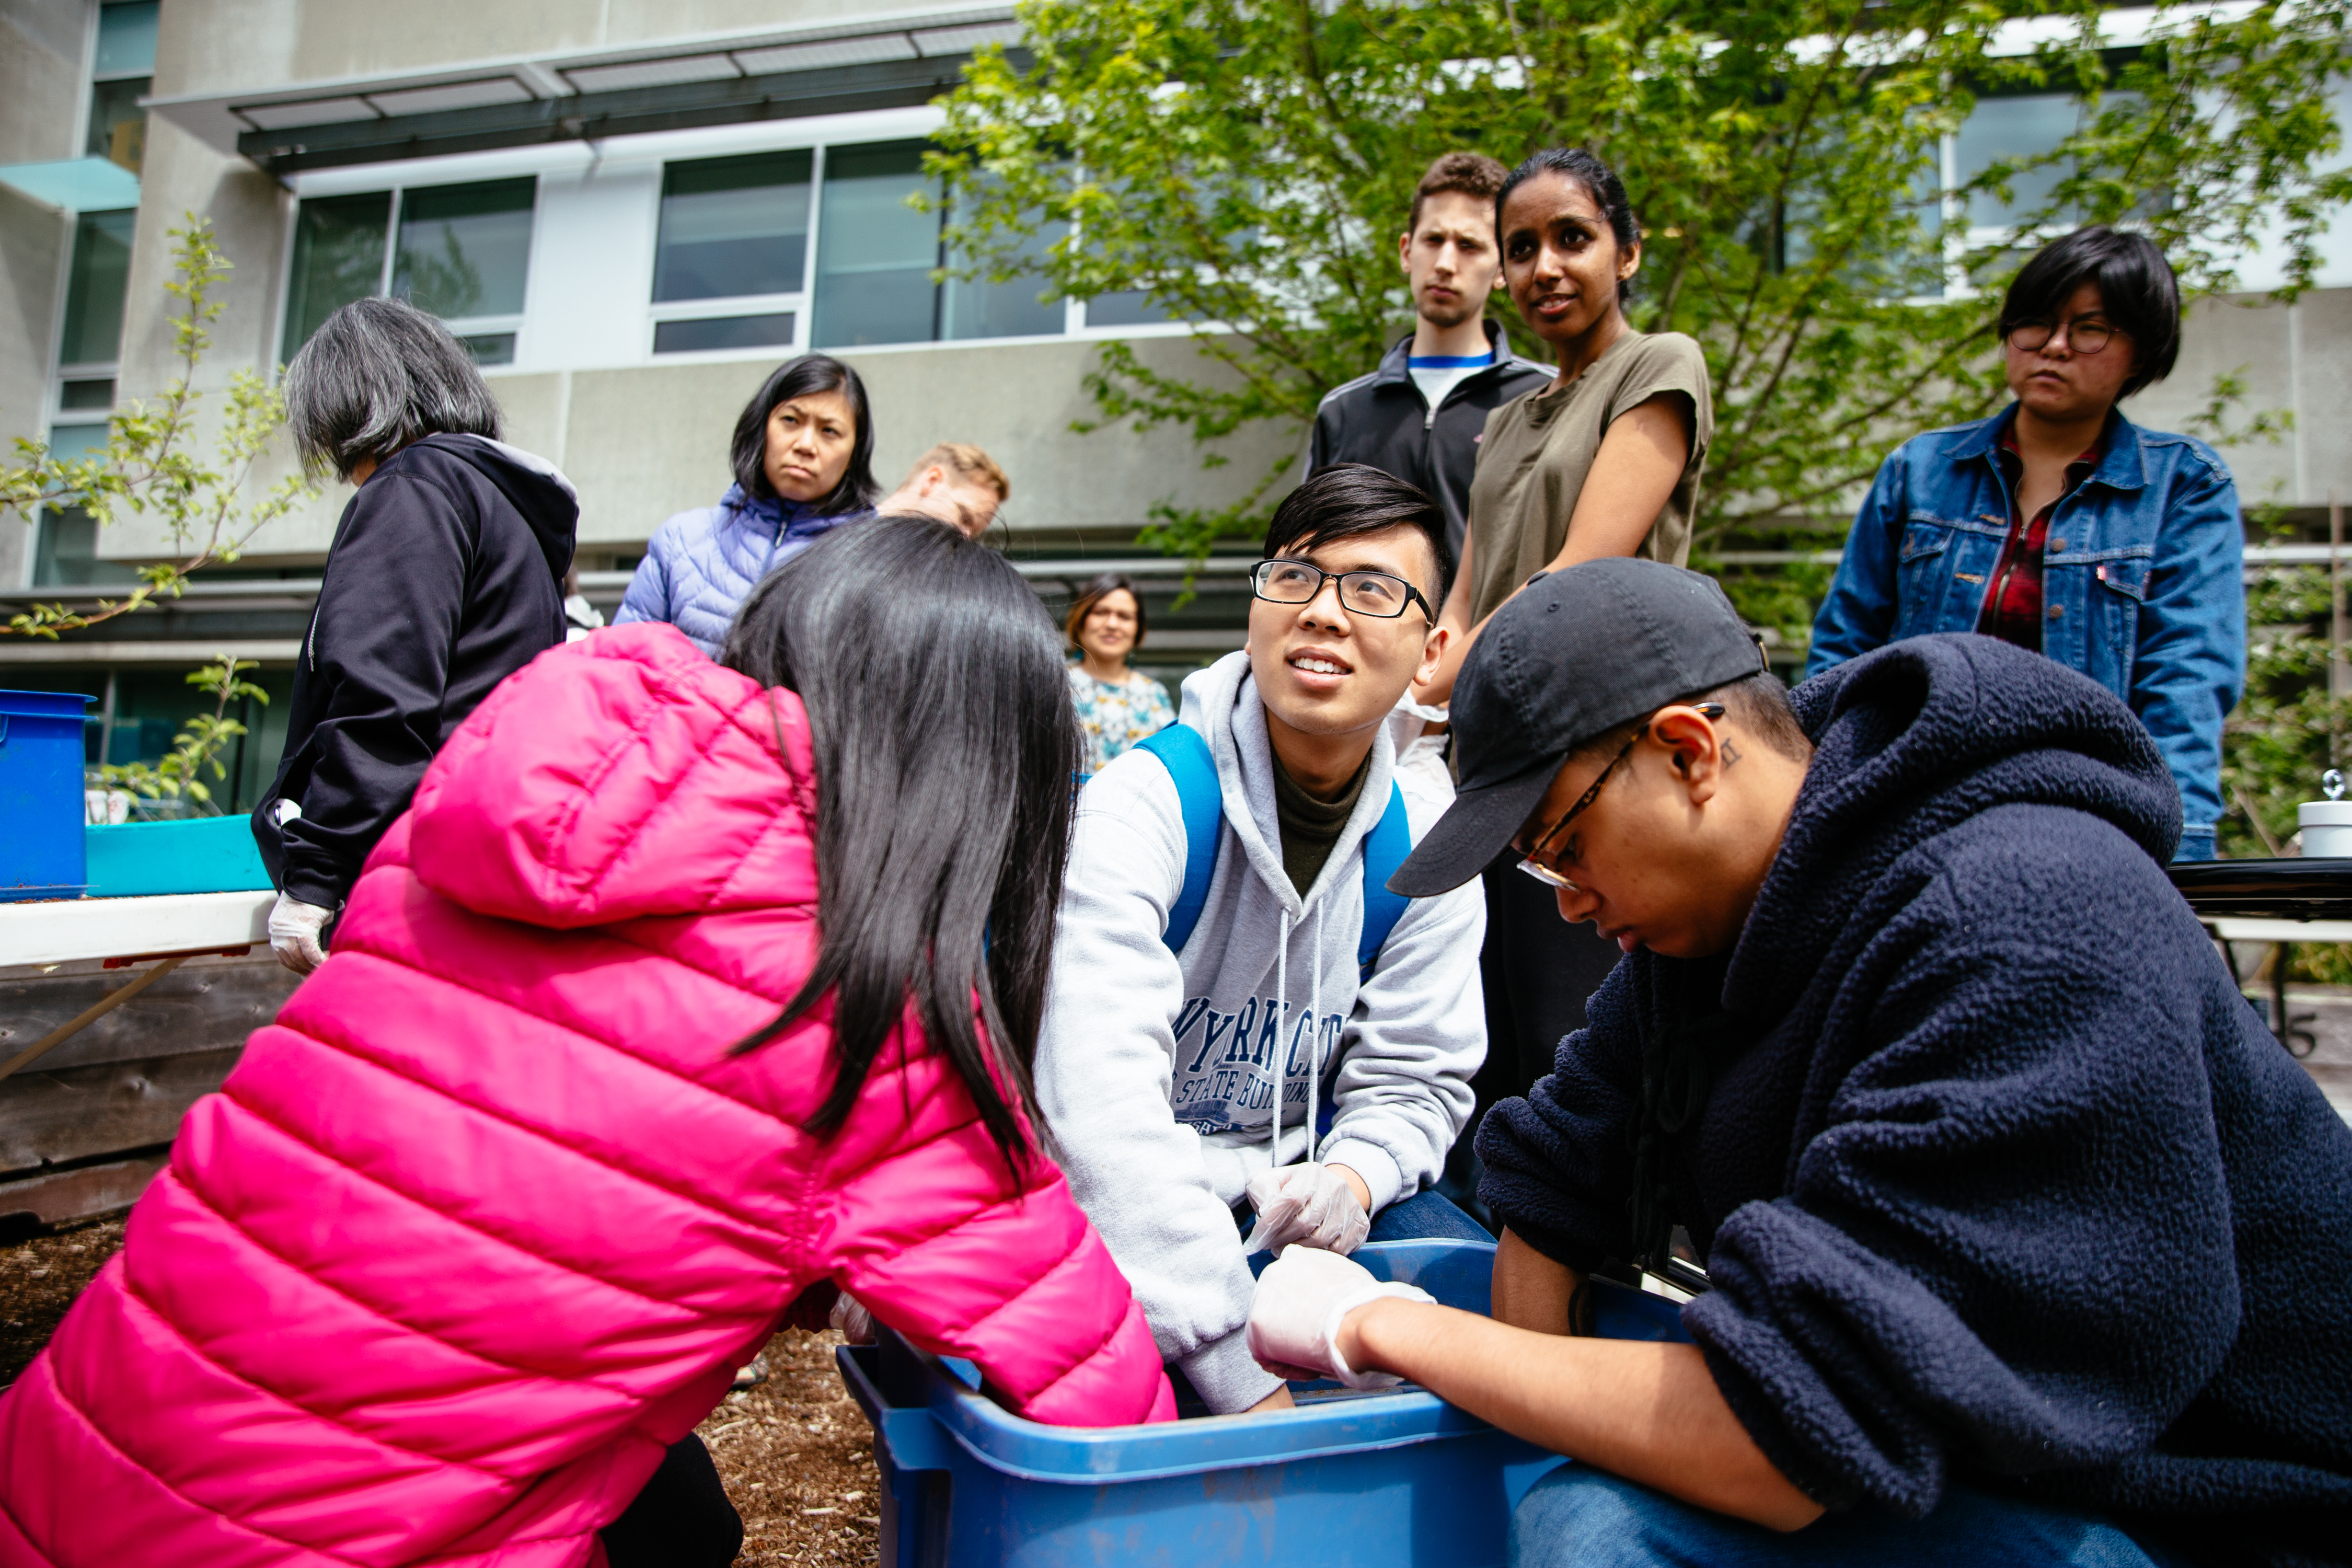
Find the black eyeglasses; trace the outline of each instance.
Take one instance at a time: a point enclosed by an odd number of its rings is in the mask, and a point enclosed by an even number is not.
[[[1650,730],[1645,722],[1608,763],[1569,810],[1547,829],[1517,866],[1522,872],[1550,886],[1572,891],[1581,891],[1580,887],[1560,872],[1555,866],[1543,863],[1547,846],[1594,802],[1608,778]],[[1713,721],[1725,718],[1727,709],[1719,703],[1694,704],[1696,711]]]
[[[1252,569],[1251,581],[1254,596],[1279,604],[1307,604],[1318,596],[1326,581],[1338,581],[1339,603],[1349,612],[1381,618],[1400,617],[1408,605],[1417,605],[1433,626],[1437,618],[1422,594],[1403,578],[1372,570],[1328,574],[1308,562],[1275,557],[1259,563]]]
[[[2105,321],[2083,320],[2064,323],[2067,342],[2073,352],[2087,357],[2099,353],[2117,333],[2118,329]],[[2023,352],[2036,352],[2047,345],[2059,330],[2058,325],[2045,321],[2032,321],[2013,326],[2008,334],[2009,344]]]

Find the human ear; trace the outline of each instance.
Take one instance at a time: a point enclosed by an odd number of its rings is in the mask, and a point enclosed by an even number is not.
[[[1720,731],[1693,707],[1679,705],[1664,710],[1652,722],[1649,740],[1666,750],[1677,783],[1688,793],[1692,805],[1703,805],[1721,791],[1726,760]]]
[[[1442,626],[1433,626],[1425,636],[1422,660],[1413,679],[1416,686],[1424,685],[1434,678],[1440,665],[1444,652],[1451,639],[1451,629]]]

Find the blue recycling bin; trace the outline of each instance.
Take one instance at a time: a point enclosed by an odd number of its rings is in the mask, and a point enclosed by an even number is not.
[[[85,713],[93,698],[69,693],[0,690],[0,902],[81,897],[87,881],[84,837]]]
[[[921,1353],[885,1329],[877,1345],[836,1351],[843,1380],[875,1429],[882,1568],[1206,1568],[1218,1563],[1293,1568],[1501,1568],[1511,1508],[1564,1458],[1503,1432],[1416,1387],[1359,1394],[1330,1384],[1293,1384],[1299,1409],[1259,1416],[1092,1429],[1058,1427],[1021,1419],[982,1394],[971,1363]],[[1377,1277],[1417,1284],[1446,1305],[1487,1313],[1493,1244],[1422,1241],[1365,1245],[1352,1255]],[[1686,1342],[1676,1305],[1658,1297],[1596,1279],[1598,1332],[1609,1338]]]

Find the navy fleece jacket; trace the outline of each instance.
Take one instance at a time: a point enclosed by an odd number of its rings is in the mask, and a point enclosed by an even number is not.
[[[2162,870],[2180,827],[2179,798],[2154,745],[2124,704],[2081,675],[1990,638],[1948,635],[1895,644],[1809,680],[1792,695],[1817,751],[1778,854],[1728,964],[1636,952],[1618,966],[1529,1098],[1499,1103],[1478,1136],[1483,1198],[1526,1242],[1578,1270],[1633,1251],[1628,1208],[1643,1038],[1726,1007],[1747,1043],[1717,1073],[1703,1111],[1666,1142],[1662,1176],[1717,1288],[1684,1313],[1731,1409],[1787,1478],[1830,1508],[1870,1503],[1924,1517],[1952,1477],[2115,1512],[2149,1539],[2214,1562],[2352,1563],[2352,1133],[2261,1023]]]

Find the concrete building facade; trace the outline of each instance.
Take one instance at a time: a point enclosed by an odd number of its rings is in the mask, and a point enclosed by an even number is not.
[[[937,283],[942,218],[909,208],[938,97],[976,47],[1019,41],[1009,0],[857,5],[834,0],[0,0],[0,437],[40,437],[68,452],[98,438],[118,400],[152,395],[171,376],[170,231],[192,214],[208,220],[233,264],[202,384],[283,363],[328,311],[359,294],[401,292],[441,314],[474,350],[509,420],[509,438],[563,467],[583,493],[580,566],[608,607],[656,523],[724,489],[728,433],[743,402],[780,359],[816,347],[856,364],[874,396],[877,474],[887,485],[935,440],[977,441],[1012,475],[1011,548],[1051,599],[1108,557],[1128,557],[1154,502],[1223,503],[1296,437],[1269,428],[1239,437],[1211,470],[1181,429],[1072,431],[1094,409],[1082,383],[1104,338],[1130,339],[1150,363],[1190,366],[1189,331],[1138,298],[1041,302],[1035,284]],[[53,644],[0,643],[0,684],[104,690],[101,749],[113,761],[152,752],[190,706],[181,675],[216,650],[261,658],[265,684],[282,688],[346,489],[331,484],[176,605]],[[2352,235],[2342,236],[2316,289],[2292,309],[2210,301],[2197,313],[2178,373],[2130,412],[2178,428],[2222,372],[2244,377],[2248,405],[2295,414],[2288,440],[2231,451],[2247,498],[2314,512],[2352,487]],[[0,595],[65,597],[121,579],[167,544],[151,522],[51,516],[0,527]],[[1237,645],[1244,600],[1230,571],[1181,616],[1154,627],[1158,656],[1179,664]],[[1990,102],[1952,143],[1954,165],[2013,153],[2063,100]],[[259,710],[239,781],[251,788],[276,752]]]

